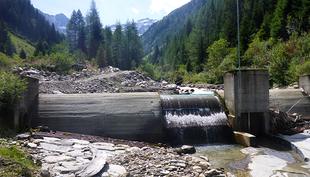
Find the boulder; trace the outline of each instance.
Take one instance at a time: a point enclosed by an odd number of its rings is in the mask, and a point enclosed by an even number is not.
[[[187,145],[183,145],[181,148],[173,150],[179,154],[183,154],[181,153],[186,154],[192,154],[196,153],[196,150],[194,146]]]

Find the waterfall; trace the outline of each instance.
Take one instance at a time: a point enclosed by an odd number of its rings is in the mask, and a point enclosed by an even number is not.
[[[164,95],[160,96],[163,113],[165,121],[165,141],[171,144],[192,144],[215,143],[229,143],[234,141],[232,130],[229,124],[229,122],[222,106],[218,98],[213,95]]]

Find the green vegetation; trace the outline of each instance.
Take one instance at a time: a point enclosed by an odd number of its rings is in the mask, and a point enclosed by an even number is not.
[[[25,53],[26,55],[27,56],[33,56],[35,49],[35,47],[34,47],[25,40],[17,37],[17,36],[10,34],[9,35],[11,38],[12,42],[14,45],[16,49],[16,54],[20,54],[20,53],[23,49]]]
[[[123,30],[119,22],[118,21],[114,35],[109,27],[102,28],[102,26],[96,6],[95,1],[93,0],[89,11],[85,18],[83,16],[80,10],[76,11],[74,10],[67,26],[67,40],[66,40],[68,48],[70,54],[76,54],[78,53],[85,58],[80,57],[75,61],[89,62],[94,67],[103,67],[110,65],[127,70],[133,69],[141,64],[143,55],[143,49],[136,25],[134,22],[128,22]]]
[[[161,26],[164,21],[173,17],[173,15],[165,17],[162,21],[154,25],[142,37],[146,49],[152,47],[153,52],[145,57],[143,65],[139,67],[139,70],[156,79],[163,78],[172,81],[176,74],[183,78],[183,82],[214,83],[223,83],[223,72],[238,68],[237,35],[237,5],[235,0],[195,0],[170,14],[184,12],[188,9],[193,8],[192,4],[200,2],[203,6],[195,12],[187,16],[187,19],[180,19],[179,23],[184,26],[179,29],[173,29],[172,26],[164,27]],[[297,75],[309,73],[308,57],[310,52],[306,46],[309,41],[310,19],[310,15],[309,1],[305,0],[292,1],[282,0],[246,0],[240,2],[240,31],[241,65],[242,69],[249,69],[253,68],[268,69],[270,73],[270,81],[271,85],[287,85],[297,81]],[[150,40],[154,34],[158,34],[156,30],[165,29],[162,33],[152,40],[155,43],[144,42]]]
[[[4,72],[0,74],[0,110],[1,114],[0,119],[1,123],[9,124],[13,122],[12,118],[11,113],[13,110],[15,101],[16,101],[23,97],[25,92],[27,88],[27,83],[25,79],[21,80],[18,76]]]
[[[26,155],[26,154],[23,149],[13,145],[8,145],[8,143],[3,140],[0,140],[0,172],[1,170],[0,176],[2,177],[15,176],[27,176],[29,177],[34,176],[38,173],[39,169],[34,163],[31,159],[30,156]]]

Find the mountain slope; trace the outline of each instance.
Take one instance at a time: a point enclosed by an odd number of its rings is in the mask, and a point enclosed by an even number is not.
[[[141,37],[142,42],[144,46],[145,51],[145,55],[151,53],[155,45],[161,46],[166,42],[166,38],[168,35],[170,39],[171,38],[175,35],[179,33],[188,18],[192,16],[199,11],[199,9],[203,7],[208,1],[209,0],[191,0],[190,2],[177,9],[173,11],[167,16],[165,17],[160,21],[152,25]]]
[[[39,10],[39,12],[45,16],[46,20],[48,20],[51,25],[54,23],[55,27],[56,30],[64,34],[66,34],[66,27],[68,23],[69,19],[69,18],[66,17],[63,13],[55,15],[50,15],[43,12]]]
[[[159,20],[147,18],[143,19],[142,19],[135,22],[138,30],[138,34],[141,36],[142,35],[147,31],[149,27],[155,23],[159,21]],[[113,32],[115,31],[116,27],[116,25],[112,25],[110,26]],[[122,24],[122,28],[124,29],[126,24]]]

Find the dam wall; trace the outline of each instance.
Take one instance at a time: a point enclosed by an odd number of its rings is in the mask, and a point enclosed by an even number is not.
[[[83,94],[69,95],[65,94],[57,95],[39,95],[38,113],[36,117],[31,120],[31,126],[34,127],[42,125],[48,126],[52,130],[101,136],[131,140],[136,140],[150,142],[162,142],[163,138],[163,130],[164,122],[159,94],[155,93],[143,92],[145,93],[127,93],[105,94]]]

